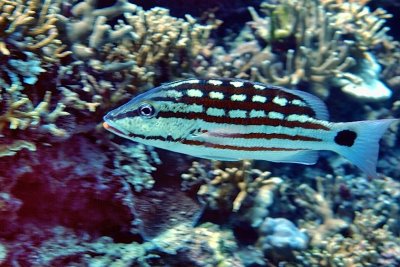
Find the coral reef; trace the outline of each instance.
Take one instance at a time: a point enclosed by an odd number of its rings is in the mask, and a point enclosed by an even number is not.
[[[59,81],[59,85],[67,102],[65,104],[80,110],[95,111],[97,107],[101,107],[104,112],[117,103],[127,100],[133,94],[140,92],[162,82],[182,77],[184,73],[190,72],[192,60],[207,43],[211,30],[218,25],[217,21],[207,25],[199,25],[194,18],[188,15],[183,19],[172,17],[167,9],[156,7],[146,11],[139,7],[124,0],[119,0],[112,6],[104,8],[96,8],[96,1],[86,1],[75,4],[71,9],[72,17],[60,16],[60,27],[67,33],[65,42],[69,43],[75,63],[61,69],[62,74]],[[110,22],[116,18],[121,18],[115,23]],[[71,79],[75,80],[71,85]],[[81,86],[85,90],[80,90]]]
[[[54,1],[1,1],[0,6],[0,55],[2,63],[0,67],[0,134],[5,137],[1,139],[2,156],[12,155],[24,148],[35,150],[35,142],[27,137],[32,131],[42,135],[52,135],[56,137],[68,137],[67,131],[58,127],[55,123],[59,118],[68,115],[63,104],[52,97],[55,88],[48,87],[36,88],[40,84],[39,77],[45,76],[59,63],[61,59],[68,55],[68,51],[64,51],[65,45],[58,39],[59,33],[56,24],[59,4]]]
[[[188,15],[185,19],[171,17],[167,9],[157,8],[146,11],[135,5],[123,0],[118,1],[110,7],[97,8],[97,1],[74,2],[72,6],[58,1],[21,1],[14,2],[2,1],[1,8],[1,35],[2,63],[0,67],[0,132],[8,138],[1,141],[5,156],[27,146],[8,139],[12,136],[21,135],[20,139],[30,144],[31,151],[37,142],[37,135],[44,136],[50,134],[57,139],[64,139],[84,130],[75,128],[77,125],[98,123],[100,116],[112,106],[126,100],[135,94],[164,81],[180,77],[191,69],[191,60],[208,41],[210,31],[218,25],[217,21],[204,26],[196,23],[195,19]],[[117,17],[118,23],[113,22]]]
[[[157,169],[152,164],[158,165],[162,164],[157,154],[153,149],[149,148],[146,149],[143,145],[140,144],[136,146],[114,145],[115,148],[119,150],[118,156],[114,158],[115,174],[125,178],[128,183],[134,187],[135,191],[139,192],[145,189],[151,189],[154,184],[154,180],[151,174]]]
[[[329,88],[333,85],[343,87],[343,91],[353,96],[357,99],[380,100],[389,98],[392,93],[379,79],[380,68],[375,64],[371,67],[363,62],[367,60],[375,62],[368,52],[380,48],[383,53],[376,53],[381,57],[389,56],[393,50],[392,37],[387,34],[388,28],[384,26],[385,21],[392,16],[382,9],[371,11],[366,5],[368,1],[351,1],[347,3],[340,1],[309,0],[305,1],[297,1],[282,0],[271,3],[267,2],[261,3],[261,10],[266,16],[260,16],[253,7],[248,8],[253,19],[248,28],[243,30],[232,45],[231,51],[227,52],[222,47],[216,48],[210,57],[202,55],[198,58],[200,67],[195,70],[202,75],[247,78],[258,81],[280,85],[291,88],[300,86],[305,87],[322,97],[328,97],[330,93]],[[369,86],[373,82],[380,87]],[[212,62],[212,66],[207,67],[207,62]],[[373,73],[367,76],[362,73]]]
[[[260,170],[252,168],[252,162],[247,160],[243,160],[240,167],[225,167],[227,168],[220,167],[216,164],[208,183],[201,186],[198,192],[199,197],[210,209],[217,210],[223,210],[235,212],[239,211],[243,203],[247,197],[256,198],[259,203],[253,208],[257,209],[259,205],[260,210],[265,210],[272,202],[272,196],[268,196],[268,192],[273,191],[282,181],[277,177],[266,179],[271,173],[267,171],[264,172]],[[254,213],[251,217],[256,220],[257,216]],[[204,174],[204,171],[199,171],[199,174]]]
[[[157,266],[176,266],[182,264],[188,266],[204,266],[204,264],[211,266],[242,266],[239,258],[234,255],[237,249],[232,232],[227,229],[222,231],[217,225],[209,223],[198,226],[195,230],[189,226],[182,224],[170,229],[155,239],[151,242],[139,243],[133,242],[129,244],[115,243],[109,238],[103,237],[96,240],[91,240],[87,237],[74,233],[63,227],[57,227],[46,229],[43,232],[50,236],[48,240],[40,244],[40,249],[31,251],[30,255],[24,255],[24,259],[23,263],[30,265],[50,266],[61,265],[66,266],[80,264],[86,266]],[[36,235],[40,235],[37,229],[31,229]],[[34,245],[25,243],[23,246],[28,247]],[[13,244],[13,249],[17,248],[18,244]]]
[[[357,213],[350,231],[350,237],[344,237],[341,235],[335,235],[325,240],[325,250],[315,248],[301,255],[303,264],[302,266],[380,266],[397,266],[399,263],[398,246],[399,238],[394,236],[388,229],[387,225],[382,224],[382,218],[376,216],[374,211],[370,210],[365,210],[361,213]]]
[[[59,11],[59,2],[52,0],[41,1],[39,0],[23,0],[11,1],[5,0],[0,3],[0,53],[4,56],[9,56],[14,52],[10,46],[15,46],[22,51],[31,51],[40,55],[42,59],[51,62],[57,61],[69,54],[69,51],[64,51],[65,47],[59,39],[59,33],[56,26],[57,18],[56,16]]]
[[[310,212],[315,214],[321,218],[321,222],[320,225],[315,225],[315,221],[307,221],[301,226],[307,229],[311,237],[312,237],[311,242],[314,246],[320,246],[321,244],[327,237],[339,232],[348,227],[348,224],[342,219],[334,218],[334,213],[333,213],[331,205],[324,195],[323,191],[323,187],[319,178],[318,180],[318,190],[317,192],[307,185],[303,183],[299,188],[299,197],[295,199],[296,203],[301,207],[305,208]]]

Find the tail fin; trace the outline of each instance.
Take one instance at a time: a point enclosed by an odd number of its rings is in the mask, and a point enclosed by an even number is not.
[[[338,132],[335,138],[335,143],[337,144],[335,151],[343,156],[366,173],[368,176],[375,177],[377,176],[376,170],[379,148],[379,140],[390,125],[392,123],[399,120],[397,119],[385,119],[381,120],[360,121],[343,123],[337,123],[335,128]]]

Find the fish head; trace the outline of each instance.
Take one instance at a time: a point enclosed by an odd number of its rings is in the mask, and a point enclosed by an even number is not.
[[[175,91],[175,94],[161,86],[136,97],[125,104],[111,111],[104,116],[104,128],[120,136],[134,141],[153,146],[168,149],[180,142],[188,135],[192,132],[195,125],[195,121],[189,121],[182,118],[176,118],[172,115],[177,112],[186,112],[187,106],[180,103],[181,95]]]

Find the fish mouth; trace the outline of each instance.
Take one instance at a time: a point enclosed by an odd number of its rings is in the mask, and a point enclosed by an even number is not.
[[[107,130],[112,132],[116,134],[124,137],[127,136],[125,133],[112,126],[108,123],[107,122],[103,122],[103,127]]]

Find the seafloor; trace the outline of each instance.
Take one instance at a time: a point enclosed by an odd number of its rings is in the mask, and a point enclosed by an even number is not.
[[[368,177],[338,154],[324,152],[316,165],[282,164],[248,160],[230,163],[206,160],[144,146],[113,135],[101,127],[104,114],[142,92],[164,83],[190,77],[239,78],[303,90],[319,96],[327,103],[332,121],[339,122],[400,117],[400,83],[399,2],[379,0],[223,0],[117,1],[0,0],[0,266],[335,266],[400,266],[400,142],[399,123],[393,123],[380,142],[377,178]]]

